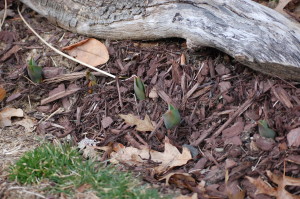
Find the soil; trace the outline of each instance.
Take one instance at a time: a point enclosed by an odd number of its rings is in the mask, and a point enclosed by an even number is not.
[[[90,88],[86,77],[70,80],[62,80],[58,82],[34,84],[28,78],[26,68],[29,58],[34,58],[44,69],[45,81],[63,73],[86,72],[86,68],[62,57],[43,45],[24,24],[16,13],[17,3],[9,0],[9,8],[14,14],[7,17],[0,33],[0,85],[7,91],[7,96],[0,104],[0,108],[8,107],[21,108],[27,117],[36,122],[36,129],[28,132],[24,127],[16,125],[0,129],[0,198],[16,198],[17,194],[31,198],[38,197],[32,187],[22,187],[7,180],[7,168],[23,153],[34,148],[43,140],[70,136],[78,142],[85,137],[99,141],[98,146],[104,146],[117,142],[129,147],[144,140],[153,150],[163,151],[165,135],[169,138],[174,146],[181,150],[184,144],[192,151],[196,151],[192,160],[185,165],[172,170],[172,172],[190,173],[197,182],[205,181],[205,193],[214,198],[227,198],[225,180],[225,171],[228,171],[229,183],[236,183],[235,189],[239,187],[246,192],[246,198],[273,198],[263,194],[255,195],[256,187],[247,180],[244,176],[261,177],[267,180],[266,169],[276,174],[300,178],[300,146],[293,147],[287,139],[287,134],[292,130],[300,127],[300,83],[268,76],[254,71],[240,64],[227,55],[215,49],[203,48],[193,53],[187,49],[185,41],[177,38],[155,41],[103,41],[108,48],[110,59],[101,69],[121,77],[118,81],[108,77],[97,76],[97,85]],[[31,25],[47,42],[59,49],[82,40],[87,37],[60,29],[28,8],[21,13]],[[151,120],[159,123],[161,116],[167,111],[168,103],[171,103],[179,109],[182,119],[180,126],[168,131],[162,124],[152,137],[148,139],[150,132],[137,132],[133,126],[126,125],[118,114],[131,114],[138,115],[142,118],[149,114]],[[147,96],[155,87],[158,97],[136,101],[133,90],[133,82],[132,75],[137,75],[145,82]],[[80,88],[76,93],[43,105],[39,102],[49,96],[49,92],[63,84],[67,88],[75,85]],[[265,119],[277,135],[274,141],[259,136],[257,122]],[[182,194],[203,193],[189,185],[181,186],[176,182],[167,188],[180,189]],[[165,187],[164,182],[158,182],[156,176],[152,176],[149,170],[145,169],[142,177],[148,182]],[[286,189],[291,193],[300,195],[300,187],[290,186]],[[140,171],[141,168],[128,167],[133,171]],[[20,120],[14,117],[13,122]],[[0,11],[4,7],[0,4]]]

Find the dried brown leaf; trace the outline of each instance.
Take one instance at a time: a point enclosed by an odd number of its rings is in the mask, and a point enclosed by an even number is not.
[[[274,174],[270,171],[268,169],[267,174],[271,181],[277,184],[277,188],[275,188],[271,187],[268,183],[264,182],[261,178],[256,179],[246,176],[246,177],[250,182],[256,186],[257,190],[255,194],[265,194],[267,195],[276,197],[276,199],[300,199],[300,196],[294,195],[285,190],[285,187],[288,185],[296,186],[300,186],[300,179],[298,178],[294,178],[286,176],[278,176]]]
[[[6,96],[6,90],[4,88],[0,87],[0,103]]]
[[[91,38],[84,40],[72,45],[63,48],[63,50],[67,52],[70,56],[72,56],[81,61],[92,66],[95,66],[100,65],[106,63],[109,59],[109,54],[107,49],[106,46],[96,39],[92,38]]]
[[[14,125],[20,125],[24,127],[25,128],[25,132],[28,133],[33,132],[34,128],[37,123],[37,122],[29,118],[25,118],[27,119],[24,119],[14,123]]]
[[[298,147],[300,146],[300,128],[295,128],[297,129],[293,129],[287,134],[287,138],[288,144],[291,148],[291,146]]]
[[[192,157],[190,151],[186,148],[184,146],[181,154],[178,149],[170,143],[169,139],[166,136],[165,143],[165,148],[164,152],[160,152],[152,150],[146,147],[139,149],[132,147],[125,147],[120,145],[114,148],[115,152],[111,153],[111,162],[115,164],[121,162],[125,163],[129,165],[141,165],[149,162],[150,160],[160,165],[154,168],[155,173],[160,174],[165,172],[176,166],[181,166],[187,163]]]
[[[0,113],[0,127],[10,126],[12,125],[11,118],[14,117],[23,117],[24,115],[23,111],[22,109],[8,108],[4,108]]]
[[[138,117],[132,114],[125,115],[123,114],[119,114],[120,117],[126,121],[124,122],[130,125],[136,125],[136,130],[139,131],[153,131],[154,129],[154,127],[148,115],[145,116],[144,120],[139,119]]]
[[[154,87],[150,90],[149,97],[149,98],[153,98],[152,99],[158,98],[157,88],[155,87]]]
[[[256,179],[252,178],[253,177],[246,176],[247,179],[253,184],[254,184],[257,189],[255,193],[256,195],[259,194],[266,194],[272,196],[277,196],[277,192],[275,188],[272,187],[267,183],[260,178],[260,177]]]
[[[194,191],[198,184],[196,181],[190,174],[186,173],[181,173],[175,172],[177,173],[170,173],[165,176],[164,176],[158,180],[162,181],[160,180],[166,180],[166,185],[173,184],[180,188],[184,188],[188,189],[192,191]]]

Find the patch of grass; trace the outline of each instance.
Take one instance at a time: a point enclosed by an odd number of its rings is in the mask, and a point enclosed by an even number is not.
[[[68,144],[44,144],[32,151],[26,153],[17,161],[15,165],[11,166],[9,170],[9,180],[15,180],[22,184],[37,184],[41,181],[47,179],[51,182],[47,189],[50,193],[64,193],[70,195],[72,195],[77,188],[83,185],[88,185],[90,189],[96,191],[97,195],[102,198],[137,198],[141,199],[156,198],[161,198],[157,190],[147,188],[146,186],[142,186],[139,180],[134,177],[131,173],[118,171],[118,170],[110,166],[106,167],[102,164],[98,162],[93,162],[89,160],[85,160],[78,151],[77,149],[72,147]]]

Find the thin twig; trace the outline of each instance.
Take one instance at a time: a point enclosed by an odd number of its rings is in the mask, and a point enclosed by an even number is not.
[[[45,122],[47,121],[56,114],[59,114],[63,112],[64,110],[64,108],[58,108],[57,110],[52,113],[45,119],[45,117],[41,119],[38,123]]]
[[[6,18],[7,12],[7,0],[4,0],[5,4],[4,9],[4,13],[3,18],[0,25],[0,32],[2,29],[2,27]]]
[[[122,108],[123,108],[123,104],[121,94],[119,82],[119,80],[120,79],[116,78],[116,83],[117,87],[118,95],[120,106]]]
[[[148,140],[155,135],[156,135],[157,130],[162,126],[163,122],[163,118],[160,119],[160,120],[153,131],[152,131],[148,137]]]
[[[71,81],[76,80],[82,78],[86,76],[86,72],[76,72],[68,74],[64,74],[57,76],[53,77],[53,78],[46,79],[42,82],[45,83],[58,83],[64,81]],[[103,74],[99,72],[91,72],[92,75],[97,76],[103,76]]]
[[[234,112],[224,124],[214,133],[212,137],[214,138],[218,136],[234,119],[240,115],[245,111],[247,110],[249,106],[253,103],[254,97],[250,97],[245,103],[238,108],[236,112]]]
[[[200,136],[195,140],[191,142],[191,145],[194,146],[199,146],[199,144],[201,144],[203,140],[207,138],[213,131],[219,123],[214,123],[209,127],[211,128],[209,128],[203,132],[201,132]]]
[[[147,142],[145,141],[144,140],[141,136],[137,134],[138,133],[134,131],[132,132],[135,136],[142,144],[148,148],[149,148],[149,146]]]
[[[18,6],[18,13],[23,21],[30,30],[46,45],[54,51],[59,54],[71,60],[87,67],[91,69],[101,73],[107,76],[114,78],[116,78],[116,76],[104,71],[92,66],[74,58],[73,57],[66,54],[57,49],[47,42],[37,33],[36,32],[27,22],[23,17]]]

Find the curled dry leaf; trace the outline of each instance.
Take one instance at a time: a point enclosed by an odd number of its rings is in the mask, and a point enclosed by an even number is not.
[[[96,66],[98,65],[105,64],[109,59],[109,54],[107,49],[106,46],[96,39],[92,38],[91,38],[84,40],[72,45],[65,47],[62,49],[70,55],[79,60],[83,62],[92,66]]]
[[[181,166],[187,163],[192,157],[190,151],[186,148],[184,146],[181,154],[178,149],[170,143],[169,139],[166,136],[165,141],[165,148],[164,152],[160,152],[152,150],[146,147],[139,149],[132,147],[119,146],[114,148],[114,151],[111,155],[111,162],[115,164],[119,163],[119,162],[134,166],[143,165],[149,162],[149,160],[158,164],[154,169],[155,174],[160,174],[165,172],[176,166]]]
[[[145,116],[144,120],[139,119],[138,117],[132,114],[125,115],[123,114],[119,114],[120,117],[126,121],[124,122],[130,125],[136,125],[136,130],[139,131],[153,131],[154,129],[154,127],[148,115]]]
[[[251,177],[247,176],[245,177],[253,184],[254,184],[257,189],[258,190],[254,193],[257,194],[265,194],[267,195],[276,197],[276,199],[300,199],[300,196],[294,195],[285,190],[285,187],[289,185],[290,186],[300,186],[300,179],[298,178],[294,178],[283,175],[282,177],[274,174],[270,171],[268,169],[267,174],[268,178],[269,177],[271,181],[278,185],[277,189],[273,187],[269,184],[264,181],[260,178],[255,179]]]
[[[22,109],[8,108],[4,108],[0,113],[0,127],[12,126],[10,125],[12,125],[11,118],[14,117],[23,117],[24,115],[23,111]]]

